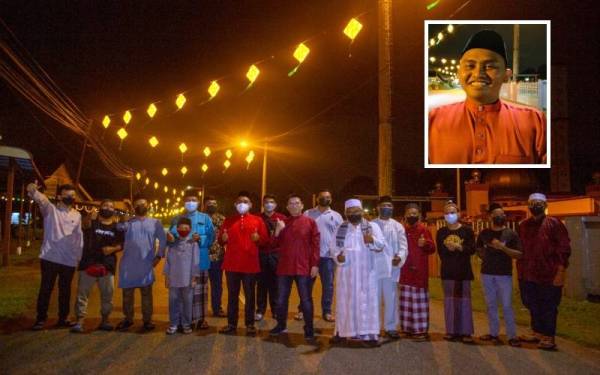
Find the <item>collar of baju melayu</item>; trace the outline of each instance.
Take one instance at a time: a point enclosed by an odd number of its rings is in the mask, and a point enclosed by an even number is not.
[[[502,101],[499,99],[494,103],[484,105],[478,104],[473,102],[467,98],[465,101],[465,105],[468,110],[472,112],[499,112],[502,106]]]
[[[348,229],[350,224],[348,221],[344,221],[338,229],[336,236],[336,246],[339,248],[343,248]],[[372,228],[370,222],[363,218],[360,224],[361,230],[364,235],[372,233]]]

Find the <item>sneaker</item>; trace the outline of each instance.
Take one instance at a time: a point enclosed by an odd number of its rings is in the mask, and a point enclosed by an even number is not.
[[[304,328],[304,337],[306,342],[311,343],[315,343],[316,341],[315,335],[314,333],[314,329],[310,329]]]
[[[272,336],[279,336],[280,334],[287,333],[287,328],[278,324],[274,327],[274,328],[269,331],[269,334]]]
[[[31,329],[34,331],[38,331],[43,330],[45,325],[45,321],[41,320],[39,320],[35,322]]]
[[[237,329],[238,328],[229,324],[219,330],[220,335],[221,334],[225,334],[232,335],[236,333]]]
[[[396,340],[400,339],[400,336],[398,332],[393,330],[391,331],[385,331],[385,335],[388,337],[393,340]]]
[[[467,344],[475,344],[475,342],[472,336],[468,335],[465,335],[460,338],[462,343]]]
[[[304,318],[303,319],[303,314],[302,312],[298,312],[294,317],[294,320],[298,321],[302,321]]]
[[[143,328],[145,331],[149,331],[154,330],[156,326],[155,325],[153,322],[149,321],[150,322],[144,322],[143,327]]]
[[[557,347],[554,341],[554,337],[547,336],[543,336],[540,341],[538,345],[538,349],[550,351],[554,351]]]
[[[183,328],[183,334],[191,334],[193,331],[191,327],[192,326],[186,326],[184,327]]]
[[[133,322],[132,322],[125,319],[118,323],[116,329],[122,332],[124,332],[128,330],[132,325],[133,327]]]
[[[83,333],[84,331],[83,324],[78,322],[70,328],[70,332],[73,333]]]
[[[246,327],[246,334],[250,336],[252,336],[256,335],[258,331],[254,325],[251,325]]]
[[[264,316],[264,314],[258,313],[256,313],[254,319],[257,322],[259,322],[263,320]]]
[[[172,335],[176,333],[178,329],[177,326],[169,326],[166,331],[165,333],[168,335]]]

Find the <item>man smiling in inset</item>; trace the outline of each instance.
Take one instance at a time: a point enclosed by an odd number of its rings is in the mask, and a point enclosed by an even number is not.
[[[520,106],[499,99],[502,84],[509,82],[513,72],[507,67],[506,46],[502,38],[497,32],[490,30],[482,30],[471,36],[462,51],[458,71],[459,81],[467,96],[466,101],[434,108],[429,113],[429,161],[433,164],[531,164],[546,163],[546,119],[544,114],[535,108]]]

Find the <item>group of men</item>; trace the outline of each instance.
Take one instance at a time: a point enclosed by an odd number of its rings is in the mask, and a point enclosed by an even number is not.
[[[46,323],[49,299],[57,277],[59,281],[59,326],[70,327],[73,332],[83,332],[90,288],[97,283],[101,294],[101,330],[113,330],[108,318],[111,312],[116,268],[116,252],[123,251],[119,266],[118,284],[123,294],[123,318],[115,328],[126,332],[134,323],[134,292],[140,290],[144,330],[152,330],[154,268],[166,257],[163,273],[169,293],[170,334],[208,328],[207,319],[209,281],[213,316],[227,318],[227,324],[218,331],[223,334],[236,334],[238,325],[240,289],[244,295],[244,322],[248,336],[257,334],[256,322],[264,319],[268,304],[276,323],[269,335],[276,336],[286,333],[291,288],[294,281],[301,299],[295,319],[304,321],[305,340],[315,341],[313,287],[318,276],[322,285],[321,316],[325,322],[336,322],[332,342],[348,341],[367,346],[378,346],[381,330],[390,339],[399,339],[400,331],[417,341],[427,341],[429,327],[428,258],[437,248],[441,259],[441,272],[444,294],[447,339],[474,342],[469,283],[473,279],[470,258],[476,251],[483,260],[482,277],[490,321],[490,332],[480,339],[499,342],[497,304],[502,302],[510,345],[518,345],[510,299],[512,292],[512,258],[517,258],[521,293],[524,304],[531,312],[533,335],[526,340],[537,340],[541,349],[554,349],[557,310],[570,250],[568,235],[560,220],[545,216],[546,198],[541,193],[530,196],[532,217],[521,223],[519,235],[508,229],[501,205],[490,205],[491,228],[482,232],[476,241],[471,227],[460,223],[458,207],[450,201],[445,207],[446,225],[438,230],[435,243],[417,204],[407,204],[401,223],[394,219],[394,205],[390,196],[380,197],[377,206],[378,218],[367,221],[360,199],[349,199],[344,204],[346,220],[331,208],[331,192],[325,189],[317,193],[317,206],[305,211],[301,196],[290,194],[286,202],[287,217],[278,211],[274,195],[263,196],[261,215],[252,214],[252,201],[249,192],[239,192],[234,204],[236,213],[226,218],[219,213],[216,198],[205,197],[205,212],[199,211],[199,193],[191,188],[184,193],[184,213],[173,219],[170,229],[165,231],[160,221],[148,216],[149,201],[140,194],[133,199],[134,216],[117,219],[113,201],[104,199],[97,211],[83,219],[74,208],[75,189],[68,185],[59,186],[57,203],[52,203],[31,183],[27,189],[31,197],[40,207],[44,220],[44,239],[40,253],[42,275],[34,330],[43,329]],[[68,322],[71,282],[77,267],[79,271],[74,323]],[[228,296],[226,312],[221,308],[223,271],[226,277]]]

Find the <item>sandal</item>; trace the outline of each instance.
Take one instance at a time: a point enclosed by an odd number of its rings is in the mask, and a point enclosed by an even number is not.
[[[302,312],[298,312],[294,317],[294,320],[298,321],[302,321],[304,319],[303,314]]]
[[[335,319],[332,314],[328,313],[324,315],[323,320],[327,321],[325,322],[331,322],[329,323],[335,322]]]

